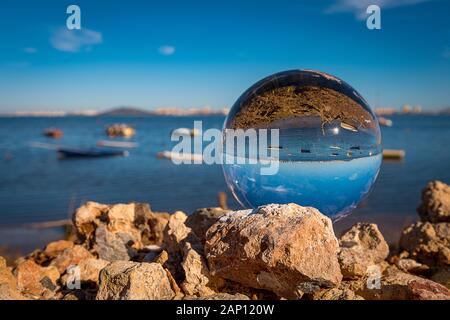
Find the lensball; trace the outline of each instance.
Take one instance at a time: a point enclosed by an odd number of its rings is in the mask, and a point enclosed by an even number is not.
[[[323,72],[306,70],[293,70],[274,74],[259,81],[242,94],[232,107],[224,123],[224,146],[230,138],[229,131],[245,131],[249,129],[262,130],[277,129],[279,142],[275,147],[270,144],[270,138],[265,151],[270,154],[277,150],[277,160],[278,170],[273,174],[261,174],[262,160],[255,163],[244,163],[237,161],[230,161],[223,164],[225,179],[236,200],[245,208],[252,208],[271,203],[296,203],[303,206],[313,206],[334,220],[350,213],[369,192],[378,174],[382,159],[381,136],[378,121],[368,104],[358,92],[342,80]],[[235,160],[239,157],[250,159],[255,156],[246,151],[239,153],[225,148],[224,155]],[[256,142],[250,142],[245,145],[249,147]]]

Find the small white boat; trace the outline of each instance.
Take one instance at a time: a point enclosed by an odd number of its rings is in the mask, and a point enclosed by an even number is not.
[[[358,132],[358,129],[354,126],[350,124],[344,123],[346,122],[341,122],[340,124],[341,128],[345,129],[346,130],[354,132]]]
[[[101,140],[97,142],[97,146],[107,147],[116,148],[134,148],[138,147],[138,143],[122,141],[113,141],[105,140]]]
[[[383,126],[391,127],[393,125],[393,121],[389,119],[383,117],[379,117],[378,120],[380,125]]]
[[[190,137],[196,136],[200,134],[199,130],[195,128],[194,129],[184,128],[176,128],[178,129],[174,129],[171,134],[174,136],[192,136]]]
[[[184,153],[180,153],[169,151],[164,151],[162,152],[158,152],[157,155],[158,158],[163,158],[171,160],[184,161],[192,161],[199,162],[203,161],[203,157],[202,154]]]

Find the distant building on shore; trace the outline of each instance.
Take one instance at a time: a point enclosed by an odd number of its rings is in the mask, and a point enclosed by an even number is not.
[[[413,113],[422,113],[422,107],[420,105],[416,105],[413,109]]]
[[[398,109],[391,107],[384,107],[380,108],[376,108],[375,110],[375,114],[379,116],[380,116],[390,115],[398,113]]]
[[[404,104],[402,108],[402,113],[411,113],[412,111],[412,107],[410,105],[406,104]]]

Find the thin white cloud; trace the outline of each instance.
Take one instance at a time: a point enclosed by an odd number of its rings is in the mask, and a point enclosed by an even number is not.
[[[158,52],[162,55],[167,55],[165,56],[173,55],[175,52],[175,47],[173,46],[166,45],[158,48]]]
[[[32,54],[37,53],[37,49],[33,47],[26,47],[25,49],[24,47],[24,52],[30,54]]]
[[[77,30],[70,30],[64,27],[63,27],[56,30],[53,34],[50,40],[51,43],[54,48],[60,51],[67,52],[73,52],[88,51],[95,45],[102,43],[102,34],[96,31],[84,28]]]
[[[366,18],[367,16],[366,10],[369,5],[378,5],[382,9],[386,9],[404,6],[408,6],[429,1],[431,0],[335,0],[335,2],[325,10],[325,13],[331,14],[335,13],[350,12],[354,13],[355,17],[361,20]]]

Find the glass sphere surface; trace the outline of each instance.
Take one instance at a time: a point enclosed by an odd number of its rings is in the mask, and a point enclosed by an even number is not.
[[[369,192],[378,174],[382,159],[381,135],[377,118],[361,95],[344,81],[323,72],[307,70],[292,70],[275,74],[265,78],[255,84],[242,94],[232,107],[224,123],[224,146],[230,138],[227,132],[239,129],[245,130],[278,129],[277,160],[278,171],[274,174],[261,174],[262,163],[237,163],[238,161],[224,162],[223,167],[226,182],[238,202],[245,208],[252,208],[271,203],[296,203],[303,206],[313,206],[326,215],[336,219],[350,213]],[[237,158],[237,154],[225,148],[225,157]],[[270,144],[272,136],[268,136],[267,153],[274,152],[274,147]],[[251,158],[249,152],[244,152],[244,157]]]

